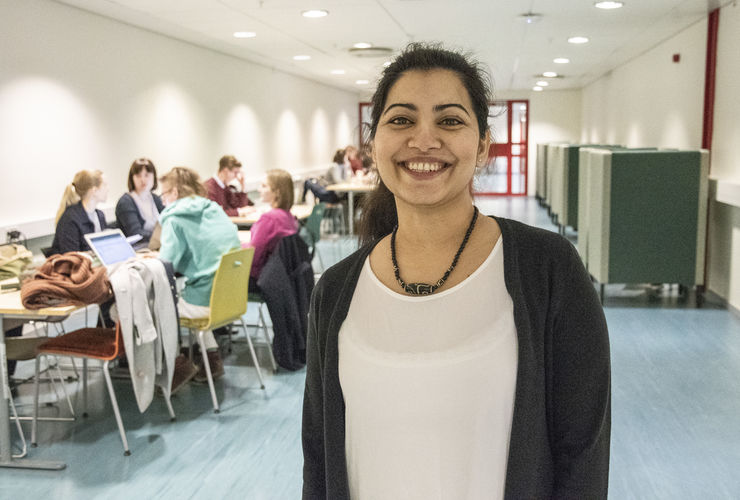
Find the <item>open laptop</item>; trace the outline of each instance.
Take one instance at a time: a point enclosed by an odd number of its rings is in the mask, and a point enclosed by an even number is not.
[[[100,232],[91,233],[84,235],[86,241],[103,266],[108,267],[115,264],[136,256],[134,249],[128,241],[120,229],[111,229]]]

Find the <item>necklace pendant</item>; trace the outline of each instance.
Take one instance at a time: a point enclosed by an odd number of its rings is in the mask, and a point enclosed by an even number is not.
[[[405,285],[405,291],[413,295],[428,295],[434,292],[434,286],[426,283],[410,283]]]

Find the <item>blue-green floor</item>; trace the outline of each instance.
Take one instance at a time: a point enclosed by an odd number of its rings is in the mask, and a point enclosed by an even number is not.
[[[289,499],[300,498],[302,457],[300,443],[300,427],[304,372],[268,374],[264,392],[259,387],[254,368],[247,366],[248,352],[242,343],[227,358],[226,376],[216,384],[223,411],[217,415],[212,412],[207,386],[191,384],[172,398],[177,420],[170,423],[163,400],[157,397],[145,414],[138,413],[128,381],[115,381],[132,455],[124,456],[100,372],[92,373],[90,418],[71,423],[40,423],[40,447],[29,450],[30,458],[66,461],[67,469],[57,472],[0,469],[0,498],[46,499],[111,498],[214,498]],[[613,409],[610,499],[671,499],[740,498],[740,361],[740,318],[710,299],[701,310],[669,288],[658,292],[647,287],[609,286],[605,303],[612,347]],[[545,211],[530,198],[483,198],[477,201],[483,213],[493,213],[554,230]],[[351,251],[355,244],[347,238],[321,240],[314,264],[317,273]],[[21,388],[20,402],[28,401],[28,388]],[[50,406],[44,410],[49,416],[59,411]],[[77,392],[77,383],[68,383],[68,388]],[[77,409],[82,399],[75,395]],[[21,374],[30,368],[22,365]]]

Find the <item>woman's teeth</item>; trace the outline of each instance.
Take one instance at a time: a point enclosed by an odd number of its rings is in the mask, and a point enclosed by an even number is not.
[[[444,164],[438,163],[414,162],[406,162],[406,167],[410,170],[418,172],[434,172],[442,169]]]

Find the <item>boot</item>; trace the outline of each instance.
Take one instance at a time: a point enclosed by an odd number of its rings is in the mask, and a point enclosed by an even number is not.
[[[223,376],[225,372],[222,358],[218,349],[213,351],[207,351],[208,360],[211,371],[212,377],[215,380]],[[207,382],[207,374],[205,366],[202,359],[198,365],[198,373],[195,375],[194,380],[201,383]]]

